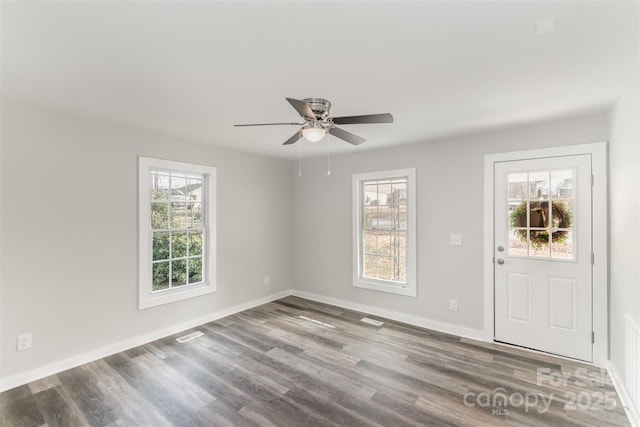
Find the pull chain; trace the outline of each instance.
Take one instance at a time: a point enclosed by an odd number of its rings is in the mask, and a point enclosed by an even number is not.
[[[302,141],[298,141],[298,176],[300,177],[302,176],[301,159],[301,149]]]
[[[331,175],[330,162],[330,140],[329,136],[326,136],[327,142],[327,175],[329,176]]]

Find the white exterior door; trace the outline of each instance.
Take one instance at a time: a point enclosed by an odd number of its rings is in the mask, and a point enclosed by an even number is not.
[[[494,172],[494,314],[495,340],[516,345],[592,362],[592,187],[591,154],[579,155],[500,162],[495,163]]]

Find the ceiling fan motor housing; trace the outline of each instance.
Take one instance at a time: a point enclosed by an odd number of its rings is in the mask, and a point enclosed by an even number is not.
[[[320,98],[305,98],[304,100],[309,106],[316,117],[317,120],[323,121],[327,119],[329,115],[331,104],[328,100]]]

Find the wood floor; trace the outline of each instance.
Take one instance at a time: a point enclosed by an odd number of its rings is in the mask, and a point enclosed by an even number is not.
[[[294,297],[289,297],[218,320],[188,331],[123,352],[0,394],[0,425],[7,426],[373,426],[457,425],[496,426],[504,425],[525,426],[629,426],[625,413],[604,371],[586,365],[498,345],[477,342]],[[181,344],[175,338],[198,330],[205,335]],[[364,317],[385,322],[380,327],[360,321]]]

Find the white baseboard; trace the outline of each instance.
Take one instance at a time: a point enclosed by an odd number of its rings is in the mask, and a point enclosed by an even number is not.
[[[293,290],[292,295],[311,300],[336,306],[353,310],[367,313],[416,326],[475,340],[487,342],[484,331],[464,327],[408,314],[395,311],[366,305],[307,292],[305,291]]]
[[[291,289],[257,299],[204,316],[190,320],[142,335],[111,345],[42,366],[28,371],[22,372],[0,380],[0,392],[5,391],[54,374],[121,352],[177,333],[257,306],[291,295]]]
[[[624,407],[632,427],[640,427],[640,413],[634,404],[629,395],[623,381],[618,372],[614,364],[610,360],[607,364],[606,368],[622,404]]]

